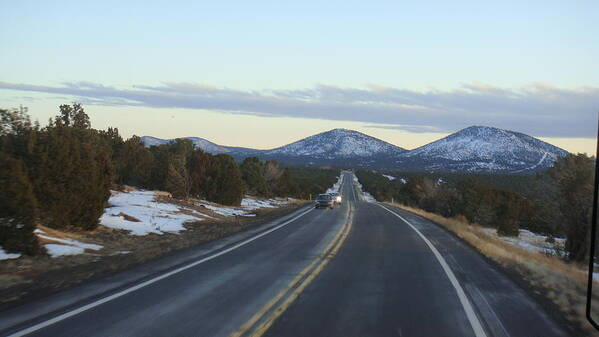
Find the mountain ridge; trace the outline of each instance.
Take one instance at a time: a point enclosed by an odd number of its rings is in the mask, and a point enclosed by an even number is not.
[[[195,147],[213,154],[226,153],[240,160],[248,156],[257,156],[264,160],[276,160],[289,165],[349,167],[423,171],[493,172],[521,173],[538,171],[551,167],[558,157],[566,155],[568,152],[558,147],[523,133],[486,126],[475,125],[457,131],[447,136],[411,150],[406,149],[354,130],[342,129],[334,129],[316,134],[276,148],[264,150],[219,145],[199,137],[183,137],[192,141]],[[146,146],[160,145],[173,141],[173,139],[162,139],[144,135],[142,140]]]

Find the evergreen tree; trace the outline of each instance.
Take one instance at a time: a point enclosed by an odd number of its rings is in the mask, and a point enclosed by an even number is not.
[[[589,157],[584,154],[571,154],[560,158],[555,162],[554,166],[543,175],[542,179],[546,185],[554,185],[554,187],[549,189],[557,193],[554,197],[557,202],[559,210],[562,216],[560,217],[565,226],[566,240],[565,248],[568,253],[568,259],[575,261],[583,261],[588,258],[591,216],[592,215],[594,178],[594,158]]]
[[[111,163],[111,150],[109,146],[96,130],[90,129],[88,123],[89,119],[77,104],[70,109],[61,106],[61,114],[46,128],[40,133],[34,152],[33,165],[30,169],[36,197],[40,206],[40,215],[44,223],[51,227],[58,228],[67,228],[71,227],[88,230],[95,228],[110,195],[110,187],[113,180],[113,169]]]
[[[134,186],[142,188],[146,188],[150,186],[150,180],[153,163],[153,159],[151,151],[145,147],[139,136],[132,136],[132,137],[123,142],[123,144],[113,157],[117,178],[117,183]]]
[[[80,129],[90,129],[91,125],[89,117],[85,112],[82,106],[78,103],[74,103],[73,105],[68,105],[64,104],[59,106],[60,114],[55,118],[55,123],[60,124],[64,126],[69,126]]]
[[[297,192],[297,187],[293,181],[292,176],[291,178],[290,170],[286,168],[283,170],[282,174],[278,177],[276,181],[275,190],[278,196],[283,196],[281,197],[295,195]],[[324,188],[323,191],[324,193]]]
[[[241,165],[242,177],[245,184],[247,188],[249,194],[259,196],[266,197],[270,195],[269,185],[266,179],[266,174],[265,165],[256,157],[247,157]]]
[[[519,201],[516,196],[511,193],[506,193],[506,194],[497,209],[497,216],[496,220],[497,234],[503,236],[519,236],[519,228],[518,221],[520,209]]]
[[[212,155],[204,152],[200,149],[195,149],[190,156],[187,165],[190,178],[190,194],[196,197],[203,198],[207,198],[209,191],[214,189],[212,182],[214,182],[208,177],[208,173],[211,169],[213,162]]]
[[[165,183],[165,189],[172,194],[173,197],[183,199],[187,198],[189,195],[189,191],[191,186],[190,179],[189,175],[185,166],[185,159],[181,157],[173,155],[168,165]]]
[[[207,196],[208,200],[225,205],[239,206],[243,195],[243,182],[239,167],[232,157],[224,154],[220,154],[213,157],[214,162],[207,174],[207,181],[213,188],[207,192]]]
[[[28,178],[23,162],[4,153],[0,153],[0,191],[0,246],[8,252],[15,252],[33,255],[40,251],[37,239],[34,233],[35,228],[36,202],[33,192],[32,186]]]

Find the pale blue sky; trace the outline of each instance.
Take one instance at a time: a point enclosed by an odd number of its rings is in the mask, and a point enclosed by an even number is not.
[[[599,48],[598,1],[326,1],[303,1],[296,2],[222,1],[99,1],[1,1],[0,42],[4,48],[0,61],[0,99],[5,107],[28,105],[33,116],[43,121],[55,113],[57,104],[75,100],[84,102],[96,127],[118,126],[125,135],[146,134],[162,137],[199,136],[230,145],[272,147],[334,126],[355,128],[409,149],[471,124],[490,125],[530,133],[573,151],[593,152],[599,104]],[[260,132],[247,126],[258,124]]]

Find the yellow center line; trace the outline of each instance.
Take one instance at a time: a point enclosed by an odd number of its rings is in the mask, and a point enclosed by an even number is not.
[[[325,267],[337,253],[343,244],[351,229],[352,223],[347,223],[343,233],[333,250],[322,259],[320,265],[310,273],[310,274],[291,294],[261,325],[257,328],[251,336],[254,337],[261,337],[288,308],[299,296],[303,291]]]
[[[292,280],[286,288],[282,290],[270,300],[247,321],[236,331],[229,336],[232,337],[239,337],[246,333],[268,312],[286,295],[293,289],[296,288],[291,294],[256,330],[251,336],[261,336],[288,307],[322,270],[339,249],[347,236],[351,228],[351,207],[348,216],[348,220],[341,229],[329,243],[322,253],[318,256]],[[305,275],[309,273],[312,269],[312,272],[304,279]],[[320,265],[315,267],[320,261]]]

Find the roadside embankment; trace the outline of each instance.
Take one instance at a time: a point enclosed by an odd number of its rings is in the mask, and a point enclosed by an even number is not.
[[[307,201],[292,199],[261,199],[245,196],[240,207],[228,207],[201,200],[190,199],[186,201],[178,200],[163,192],[129,189],[125,191],[113,191],[104,215],[100,219],[100,226],[92,231],[61,231],[41,226],[35,232],[48,254],[39,256],[20,256],[0,261],[0,309],[10,307],[27,299],[59,291],[88,280],[98,278],[171,253],[210,242],[279,218],[288,214],[307,204]]]

